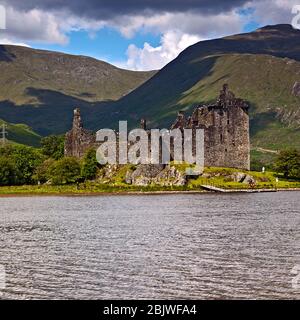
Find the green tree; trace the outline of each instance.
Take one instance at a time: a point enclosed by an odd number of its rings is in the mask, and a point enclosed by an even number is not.
[[[292,150],[281,151],[276,161],[275,167],[277,172],[282,174],[286,177],[296,178],[300,178],[300,152],[295,149],[290,149]]]
[[[96,157],[96,151],[93,149],[88,149],[82,161],[81,172],[81,176],[86,180],[91,180],[95,178],[97,173],[98,167],[98,163]]]
[[[0,185],[3,186],[14,185],[19,184],[20,180],[20,173],[16,167],[14,162],[13,159],[5,157],[0,157]]]
[[[44,183],[51,179],[50,169],[51,167],[55,162],[55,160],[50,158],[46,160],[38,166],[37,167],[33,176],[33,179],[37,182]]]
[[[0,156],[4,157],[9,158],[11,163],[15,166],[16,169],[20,174],[18,178],[18,184],[29,184],[33,183],[33,175],[37,167],[43,162],[45,158],[38,149],[31,147],[20,145],[7,145],[7,146],[0,148]]]
[[[12,157],[15,162],[15,164],[22,176],[22,183],[25,184],[29,184],[33,183],[33,176],[36,169],[43,161],[45,157],[41,154],[39,150],[31,147],[21,146],[16,146],[13,148]]]
[[[53,135],[49,136],[41,139],[41,148],[42,152],[45,156],[50,157],[56,160],[63,158],[64,154],[64,147],[65,139],[64,135],[59,136]]]
[[[48,175],[53,185],[60,185],[76,183],[80,179],[80,175],[81,171],[80,164],[78,160],[72,157],[67,157],[53,163],[50,167],[48,173]]]
[[[0,146],[0,156],[3,157],[10,157],[13,153],[14,150],[13,145],[9,144],[2,146]]]

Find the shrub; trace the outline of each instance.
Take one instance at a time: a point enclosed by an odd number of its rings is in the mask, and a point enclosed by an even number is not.
[[[51,179],[50,173],[50,169],[51,167],[55,162],[56,161],[50,158],[46,160],[36,168],[33,178],[36,182],[44,183]]]
[[[33,176],[35,171],[37,167],[38,166],[43,162],[44,158],[39,151],[39,150],[29,147],[21,146],[15,146],[14,149],[12,156],[14,158],[17,169],[21,172],[22,178],[22,183],[29,184],[33,183]]]
[[[47,174],[51,181],[53,185],[59,185],[70,184],[78,182],[80,180],[80,176],[81,170],[80,165],[77,159],[71,157],[67,157],[62,159],[55,162],[51,165]]]
[[[295,178],[300,178],[300,152],[295,149],[285,151],[281,151],[276,161],[276,166],[275,164],[276,171],[279,173],[284,173],[282,174],[286,177]]]
[[[41,139],[41,148],[42,152],[45,156],[50,157],[56,160],[63,158],[64,154],[64,147],[65,137],[63,136],[58,136],[52,135]]]
[[[96,157],[96,151],[93,149],[88,149],[84,157],[82,162],[81,173],[82,178],[86,180],[91,180],[95,178],[97,173],[98,167],[98,163]]]
[[[37,167],[42,163],[45,158],[40,152],[39,150],[34,148],[20,145],[10,145],[0,148],[0,156],[5,157],[10,159],[10,161],[18,172],[18,184],[31,184],[33,181],[33,175]]]
[[[0,185],[2,186],[15,185],[20,183],[20,173],[16,167],[14,162],[13,159],[8,158],[4,157],[0,157]]]

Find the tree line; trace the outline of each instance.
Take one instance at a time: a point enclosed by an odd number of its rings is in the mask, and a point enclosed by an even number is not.
[[[22,145],[14,145],[10,144],[0,147],[0,186],[41,184],[48,183],[54,185],[58,185],[71,184],[87,180],[91,180],[95,179],[99,166],[96,157],[96,151],[93,149],[89,149],[81,160],[71,157],[64,157],[64,136],[51,136],[41,139],[41,148],[38,149]]]
[[[94,180],[100,167],[96,159],[96,151],[93,149],[89,149],[81,160],[71,157],[64,157],[64,136],[56,136],[52,136],[46,137],[41,140],[41,148],[35,148],[22,145],[16,145],[10,144],[0,147],[0,186],[40,184],[47,184],[57,185],[72,184],[89,180]],[[296,149],[281,151],[274,165],[274,170],[285,178],[300,179],[300,151]]]

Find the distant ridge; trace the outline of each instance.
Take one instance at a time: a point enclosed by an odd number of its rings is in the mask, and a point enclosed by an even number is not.
[[[139,72],[120,69],[103,61],[84,56],[79,56],[18,46],[0,45],[0,71],[2,76],[0,80],[1,87],[0,96],[0,100],[10,100],[18,105],[23,104],[35,104],[39,102],[35,95],[31,94],[30,89],[42,90],[51,90],[90,102],[94,102],[116,100],[125,95],[136,88],[151,77],[156,72]]]
[[[148,119],[153,126],[168,126],[179,110],[190,112],[195,104],[212,102],[218,95],[219,89],[223,83],[228,83],[231,89],[240,97],[248,101],[250,105],[252,145],[278,150],[283,147],[292,146],[300,146],[300,88],[295,95],[294,86],[298,81],[300,86],[300,31],[287,24],[262,27],[250,33],[245,33],[213,40],[202,41],[191,46],[185,50],[147,82],[114,104],[116,119],[127,117],[133,124],[142,116]]]
[[[145,72],[139,72],[120,69],[105,62],[88,57],[71,55],[67,54],[18,46],[0,45],[0,117],[10,122],[17,122],[26,123],[42,134],[48,134],[54,132],[63,132],[67,127],[67,117],[77,103],[81,106],[93,107],[94,103],[104,102],[117,100],[135,89],[154,75],[155,71]]]
[[[62,69],[62,74],[73,74],[75,80],[81,77],[88,83],[100,83],[105,75],[102,70],[93,80],[80,66],[73,68],[74,61],[89,61],[93,66],[94,60],[92,59],[47,53],[52,63],[44,65],[39,62],[40,53],[27,49],[21,53],[14,47],[2,47],[0,51],[0,72],[4,72],[6,79],[1,88],[0,117],[10,122],[27,124],[40,134],[59,133],[66,132],[71,127],[72,111],[76,106],[80,107],[86,128],[97,130],[104,127],[117,127],[119,120],[129,120],[130,126],[137,126],[140,118],[146,118],[151,127],[169,127],[179,110],[185,110],[188,114],[196,104],[208,103],[215,100],[219,93],[219,88],[227,82],[234,93],[250,104],[251,128],[251,142],[253,147],[277,150],[291,146],[300,148],[300,31],[293,29],[291,25],[281,24],[272,26],[267,26],[248,33],[239,34],[218,39],[202,41],[191,46],[157,73],[139,73],[124,71],[103,63],[103,69],[107,68],[120,76],[118,81],[108,82],[105,96],[101,96],[92,84],[89,92],[76,82],[71,85],[64,77],[48,77],[50,71],[57,62]],[[3,68],[15,63],[17,58],[23,55],[26,50],[26,59],[22,57],[23,65],[29,67],[19,77]],[[19,105],[7,98],[11,91],[15,90],[26,87],[25,98],[31,97],[32,101],[22,102],[23,95],[18,96]],[[35,70],[36,79],[31,79],[32,75],[27,70]],[[128,77],[133,77],[135,81],[133,86]],[[32,88],[30,84],[36,81],[37,85]],[[59,86],[63,86],[63,90],[59,90]],[[123,87],[118,92],[117,87]],[[135,77],[140,77],[138,82]],[[9,87],[4,86],[9,82]]]

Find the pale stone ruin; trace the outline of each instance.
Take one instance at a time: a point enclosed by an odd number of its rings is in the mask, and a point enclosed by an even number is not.
[[[186,128],[193,129],[197,128],[204,129],[205,150],[204,161],[206,167],[227,167],[250,170],[250,146],[248,105],[244,100],[236,98],[234,94],[228,89],[228,85],[225,84],[220,93],[219,97],[215,103],[207,105],[200,105],[195,108],[191,116],[186,118],[183,112],[179,112],[178,116],[171,128],[172,129],[178,128],[182,129]],[[73,128],[66,134],[65,151],[65,155],[81,158],[87,149],[92,147],[97,148],[96,135],[92,132],[83,128],[82,122],[79,109],[75,109],[74,113]],[[154,170],[148,166],[144,166],[142,171],[155,171],[155,174],[161,170]],[[146,120],[141,119],[141,127],[146,130]]]

